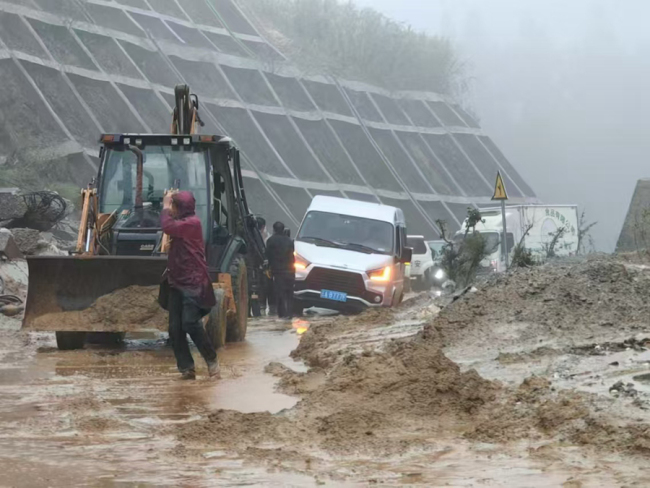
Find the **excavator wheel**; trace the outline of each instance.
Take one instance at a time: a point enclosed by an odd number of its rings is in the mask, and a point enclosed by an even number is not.
[[[56,336],[57,346],[59,350],[74,350],[83,348],[86,340],[87,332],[56,331]]]
[[[247,269],[243,256],[237,256],[233,261],[229,270],[237,311],[236,315],[229,317],[227,331],[227,342],[240,342],[245,340],[248,316],[248,302],[249,298],[248,291],[248,284]]]
[[[224,290],[217,289],[214,293],[215,293],[216,304],[212,309],[207,319],[205,326],[206,331],[215,349],[218,350],[226,344],[227,320],[227,305]]]

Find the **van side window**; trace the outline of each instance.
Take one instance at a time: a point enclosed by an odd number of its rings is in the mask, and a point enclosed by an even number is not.
[[[397,226],[395,228],[395,255],[399,258],[401,258],[402,252],[402,250],[401,227]]]
[[[406,235],[406,228],[403,226],[398,226],[399,245],[398,250],[398,254],[397,254],[400,259],[403,255],[403,251],[404,247],[406,247],[407,240]]]

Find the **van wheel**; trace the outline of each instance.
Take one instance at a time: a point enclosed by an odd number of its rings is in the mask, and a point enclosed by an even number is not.
[[[57,331],[56,336],[57,346],[59,350],[74,350],[83,348],[86,340],[86,332],[77,332],[61,331]]]
[[[233,261],[229,270],[231,278],[232,288],[237,310],[237,314],[229,314],[227,322],[227,342],[240,342],[245,340],[247,328],[248,312],[248,298],[249,300],[247,269],[245,262],[242,256],[237,256]]]
[[[206,332],[210,339],[216,351],[217,350],[226,344],[227,322],[227,305],[224,290],[218,289],[214,291],[216,302],[215,306],[211,310],[206,322],[205,327]]]

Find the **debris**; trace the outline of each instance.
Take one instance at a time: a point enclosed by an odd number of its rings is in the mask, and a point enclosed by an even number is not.
[[[35,254],[39,247],[40,233],[38,230],[26,228],[16,228],[11,230],[15,242],[21,252],[26,255],[31,255]]]
[[[65,219],[56,224],[51,230],[51,232],[54,238],[61,242],[68,243],[72,243],[76,241],[78,233],[78,224]]]
[[[14,295],[0,295],[0,311],[3,315],[11,317],[20,314],[24,309],[22,305],[23,301],[18,297]]]
[[[67,205],[64,199],[58,193],[51,191],[40,191],[28,193],[22,196],[26,210],[24,211],[22,216],[18,217],[11,223],[12,227],[25,227],[41,231],[48,231],[58,223],[65,216]]]
[[[633,383],[629,383],[625,384],[623,381],[619,381],[609,388],[609,391],[613,396],[618,397],[622,396],[627,397],[637,397],[639,392],[636,389]]]
[[[16,243],[13,235],[11,231],[7,229],[2,228],[0,231],[0,259],[5,259],[10,260],[19,259],[23,257],[22,253]]]
[[[13,192],[13,189],[0,189],[0,221],[6,221],[10,222],[23,217],[27,211],[27,205],[24,200],[23,196],[17,194]]]

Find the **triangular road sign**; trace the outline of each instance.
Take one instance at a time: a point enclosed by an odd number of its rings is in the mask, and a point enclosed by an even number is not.
[[[498,170],[495,186],[494,194],[491,200],[508,200],[508,198],[505,187],[503,179],[499,171]]]

